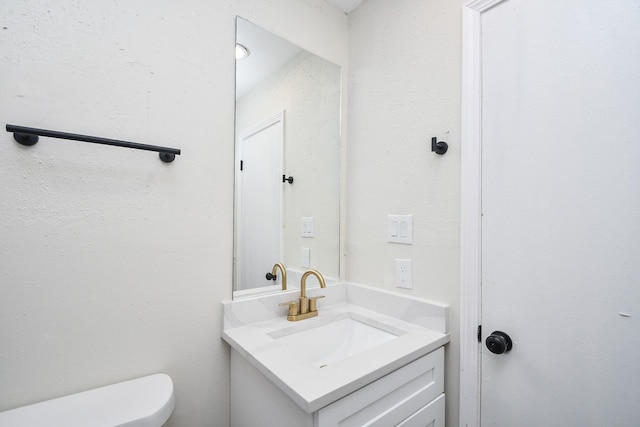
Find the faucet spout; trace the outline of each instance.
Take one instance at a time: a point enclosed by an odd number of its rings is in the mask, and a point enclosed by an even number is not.
[[[306,281],[308,277],[308,276],[313,275],[318,279],[321,288],[325,288],[326,284],[324,279],[321,273],[316,270],[307,270],[302,276],[301,280],[300,293],[300,297],[302,298],[306,298]]]
[[[287,288],[287,276],[286,269],[282,263],[276,263],[273,268],[272,271],[271,275],[275,277],[278,269],[280,269],[282,276],[281,275],[282,279],[281,283],[282,285],[282,290],[286,290]]]

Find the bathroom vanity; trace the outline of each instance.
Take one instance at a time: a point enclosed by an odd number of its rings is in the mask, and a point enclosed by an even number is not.
[[[444,426],[444,346],[449,340],[447,325],[448,306],[356,284],[340,283],[321,289],[310,289],[309,296],[325,295],[318,305],[318,317],[294,322],[286,321],[287,309],[278,305],[295,298],[295,291],[223,303],[224,322],[223,339],[231,345],[231,422],[233,426],[264,425],[265,419],[280,426],[300,427],[380,425],[425,426]]]

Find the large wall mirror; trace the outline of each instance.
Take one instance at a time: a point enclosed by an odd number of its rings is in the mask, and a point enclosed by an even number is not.
[[[301,274],[310,268],[321,272],[328,283],[339,279],[340,223],[340,128],[341,72],[340,67],[299,47],[238,16],[236,26],[236,139],[234,279],[234,298],[281,290],[282,275],[278,269],[275,281],[265,278],[277,262],[287,267],[287,289],[298,288]]]

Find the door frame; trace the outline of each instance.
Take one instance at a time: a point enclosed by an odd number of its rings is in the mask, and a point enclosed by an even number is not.
[[[481,373],[481,346],[478,335],[478,327],[481,323],[481,176],[481,142],[482,58],[482,29],[481,24],[482,14],[499,4],[509,0],[475,0],[463,6],[462,19],[462,94],[461,117],[461,213],[460,306],[460,395],[459,414],[461,427],[480,427]]]
[[[286,132],[285,123],[285,111],[284,110],[275,114],[263,121],[239,133],[238,138],[239,143],[237,144],[235,175],[236,188],[235,213],[236,220],[234,238],[234,282],[237,287],[242,281],[242,261],[239,255],[241,251],[242,239],[241,221],[243,208],[241,203],[242,195],[242,178],[240,162],[241,158],[242,145],[245,140],[266,129],[275,125],[280,125],[282,137],[280,144],[281,165],[283,172],[286,168],[285,161],[286,158],[285,153],[285,136]],[[284,197],[282,187],[279,193],[280,226],[279,231],[280,238],[279,259],[283,259],[284,249],[284,236],[283,232],[284,210]]]

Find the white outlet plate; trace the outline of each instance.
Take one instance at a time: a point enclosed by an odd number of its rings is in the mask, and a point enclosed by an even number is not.
[[[305,247],[301,247],[301,254],[300,261],[301,267],[306,268],[310,268],[310,249]]]
[[[412,215],[388,215],[388,242],[406,244],[412,244]]]
[[[408,289],[413,289],[412,282],[412,259],[395,259],[395,265],[396,287]]]

